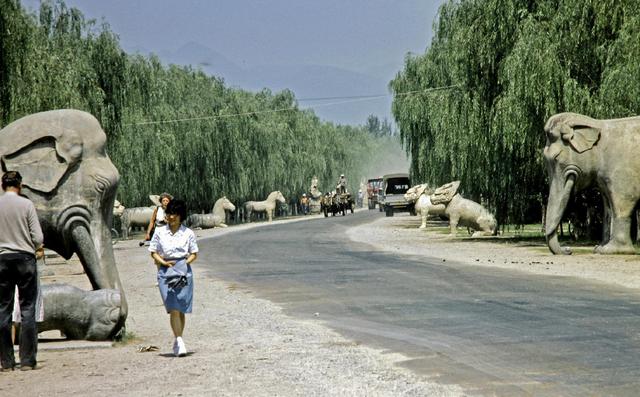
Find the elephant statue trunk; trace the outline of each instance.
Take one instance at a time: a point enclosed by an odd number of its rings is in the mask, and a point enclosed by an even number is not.
[[[561,247],[558,240],[557,230],[571,195],[577,176],[577,170],[568,170],[565,174],[565,178],[563,186],[555,178],[551,184],[549,197],[545,220],[545,233],[548,246],[551,252],[555,254],[560,254],[571,255],[571,250],[567,247]]]
[[[57,222],[57,233],[64,236],[63,240],[67,252],[77,252],[79,257],[85,268],[93,289],[109,288],[109,284],[106,279],[99,265],[100,261],[97,255],[90,233],[90,213],[87,207],[80,205],[76,205],[66,208],[59,216]]]

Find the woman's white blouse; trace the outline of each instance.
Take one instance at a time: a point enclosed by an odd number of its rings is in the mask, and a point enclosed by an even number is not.
[[[169,225],[165,225],[156,228],[148,249],[151,252],[156,252],[164,259],[173,259],[186,258],[192,253],[197,253],[199,250],[194,232],[190,229],[182,225],[178,229],[175,234],[171,232]]]

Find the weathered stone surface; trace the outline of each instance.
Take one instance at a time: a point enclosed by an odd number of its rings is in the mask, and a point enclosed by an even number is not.
[[[543,153],[551,182],[545,220],[545,232],[550,250],[555,254],[570,254],[568,247],[561,247],[558,241],[557,231],[571,194],[591,186],[598,186],[604,199],[603,243],[595,248],[595,253],[608,254],[631,254],[635,253],[631,237],[631,216],[640,197],[640,121],[640,117],[605,120],[599,120],[575,113],[562,113],[553,116],[548,120],[544,128],[547,140]]]
[[[405,194],[405,198],[411,202],[415,202],[415,209],[417,213],[421,215],[422,220],[420,228],[426,228],[427,217],[430,215],[441,215],[447,217],[449,220],[451,234],[455,236],[458,225],[468,227],[475,230],[474,236],[487,235],[494,234],[497,224],[494,216],[481,205],[471,200],[463,198],[457,191],[460,184],[459,180],[444,185],[432,191],[429,189],[427,184],[417,185],[409,189]]]
[[[23,177],[23,192],[35,205],[44,234],[45,247],[58,253],[66,259],[77,253],[94,290],[114,290],[118,292],[116,321],[112,310],[109,314],[92,316],[88,319],[90,328],[98,321],[113,328],[102,335],[114,335],[123,327],[128,310],[112,251],[111,230],[115,196],[120,176],[106,153],[106,135],[95,118],[88,113],[76,110],[55,110],[30,115],[17,120],[0,130],[0,165],[3,172],[13,170],[20,172]],[[77,301],[77,293],[59,291],[54,304],[48,294],[44,294],[45,306],[59,317],[73,323],[82,313],[76,312],[73,305],[67,303]],[[57,303],[69,309],[58,311]],[[86,301],[87,306],[96,305],[96,301]],[[49,315],[45,310],[45,321],[49,320]]]
[[[322,196],[322,192],[318,188],[318,180],[316,176],[313,176],[310,188],[309,207],[311,214],[318,214],[321,212]]]
[[[212,212],[207,214],[193,214],[187,217],[186,223],[187,227],[204,229],[218,227],[228,227],[225,223],[226,217],[226,211],[235,211],[236,207],[226,196],[217,200],[212,209]]]
[[[268,196],[266,200],[262,201],[248,201],[243,204],[244,209],[245,213],[245,219],[247,222],[251,222],[251,217],[252,213],[257,212],[265,212],[267,215],[268,221],[272,221],[276,207],[277,203],[285,204],[286,200],[280,191],[272,191]]]

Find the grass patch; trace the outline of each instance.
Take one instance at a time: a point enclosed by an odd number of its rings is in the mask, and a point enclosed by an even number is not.
[[[123,327],[123,331],[116,337],[114,342],[114,346],[124,346],[141,342],[142,338],[135,334],[134,332],[128,331]]]

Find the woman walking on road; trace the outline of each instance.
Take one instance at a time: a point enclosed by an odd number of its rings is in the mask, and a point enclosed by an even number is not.
[[[172,200],[167,206],[165,216],[167,224],[157,228],[150,243],[149,250],[158,270],[157,277],[159,289],[166,309],[170,316],[170,324],[175,338],[173,346],[173,352],[175,356],[184,356],[188,353],[182,337],[185,325],[185,314],[192,312],[193,284],[193,277],[191,264],[197,257],[198,248],[194,232],[180,223],[186,218],[187,211],[185,202],[181,200]]]

